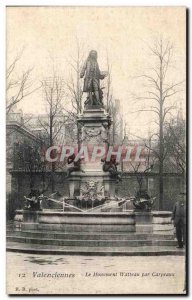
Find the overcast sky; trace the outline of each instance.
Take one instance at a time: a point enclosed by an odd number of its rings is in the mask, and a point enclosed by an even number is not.
[[[91,49],[97,50],[98,54],[98,62],[101,70],[106,70],[107,56],[107,51],[112,68],[112,80],[113,94],[115,98],[120,99],[123,115],[126,120],[128,130],[132,133],[139,136],[146,135],[149,129],[152,131],[154,126],[152,122],[154,115],[150,113],[140,114],[132,112],[138,109],[132,105],[131,93],[142,92],[142,82],[134,77],[144,73],[153,61],[153,57],[149,55],[149,50],[146,44],[152,44],[155,39],[160,35],[172,41],[174,45],[174,59],[169,75],[169,79],[174,82],[185,79],[185,33],[185,8],[179,7],[165,8],[155,7],[153,8],[109,7],[92,8],[84,7],[9,7],[7,10],[7,63],[11,62],[19,50],[24,46],[25,48],[20,63],[18,73],[30,66],[34,67],[33,76],[36,85],[44,77],[51,76],[52,61],[53,62],[59,74],[67,80],[71,69],[69,62],[76,54],[76,37],[80,40],[86,57]],[[22,101],[18,108],[22,108],[24,113],[44,113],[44,107],[42,95],[39,91]],[[185,111],[185,92],[182,92],[176,96]]]

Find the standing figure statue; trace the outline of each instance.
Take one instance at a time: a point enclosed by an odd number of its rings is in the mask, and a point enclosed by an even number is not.
[[[80,78],[84,78],[84,83],[83,92],[87,92],[88,94],[87,99],[85,103],[85,105],[103,105],[102,99],[103,97],[103,92],[101,88],[100,87],[100,80],[103,80],[108,74],[108,72],[101,72],[97,61],[97,53],[95,50],[91,50],[87,59],[85,62],[80,74]]]

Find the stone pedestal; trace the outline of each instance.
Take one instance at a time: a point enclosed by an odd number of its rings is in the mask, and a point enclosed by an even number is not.
[[[69,198],[71,198],[71,199],[78,195],[79,195],[80,185],[81,179],[80,174],[81,176],[81,172],[73,172],[71,176],[68,178],[69,188]]]
[[[92,151],[93,147],[96,146],[100,146],[105,149],[108,148],[108,140],[109,130],[111,122],[111,119],[108,114],[102,107],[97,106],[94,106],[84,109],[83,114],[79,116],[77,121],[80,135],[80,143],[81,147],[86,146],[88,147],[88,151]],[[82,169],[86,172],[87,171],[98,171],[96,172],[102,171],[102,168],[101,157],[98,157],[96,161],[92,160],[87,161],[89,162],[84,161],[82,165]]]
[[[152,213],[150,212],[135,212],[136,227],[136,231],[138,232],[142,232],[144,233],[149,232],[153,232],[152,219]]]
[[[100,159],[105,156],[105,152],[108,148],[108,132],[110,127],[111,121],[110,117],[106,112],[104,108],[100,106],[88,106],[78,118],[77,123],[78,123],[79,133],[80,148],[86,147],[88,154],[88,162],[85,158],[81,163],[81,168],[84,172],[72,172],[68,180],[69,184],[69,194],[70,198],[74,198],[76,196],[81,196],[81,191],[85,191],[87,189],[87,185],[90,183],[97,186],[98,192],[104,189],[103,195],[106,197],[115,197],[115,180],[111,179],[109,172],[103,172],[103,164]],[[95,160],[92,155],[93,154],[93,150],[96,146],[101,147],[98,150],[100,154]]]
[[[32,223],[38,223],[39,219],[39,211],[23,210],[23,222]]]
[[[172,213],[168,211],[154,211],[150,212],[135,212],[136,227],[136,231],[145,233],[145,232],[157,234],[165,234],[163,235],[169,234],[167,235],[173,234],[173,225],[171,219]]]
[[[172,212],[166,211],[155,211],[152,213],[152,217],[153,231],[155,233],[172,234],[173,234],[173,231],[174,227],[172,223],[171,216],[172,218]]]
[[[19,222],[23,222],[23,210],[16,210],[14,220],[16,223]]]
[[[80,192],[80,188],[84,188],[84,187],[88,181],[93,181],[98,183],[98,188],[104,187],[104,195],[109,198],[114,198],[115,196],[116,182],[116,180],[111,178],[108,172],[106,172],[95,170],[87,170],[86,173],[81,173],[81,177],[79,172],[73,172],[69,179],[68,178],[69,186],[69,197],[71,198],[75,198],[75,196],[79,196]]]

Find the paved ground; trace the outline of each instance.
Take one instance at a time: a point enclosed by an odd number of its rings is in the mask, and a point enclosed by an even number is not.
[[[27,254],[7,252],[7,292],[10,294],[71,294],[133,294],[150,293],[161,294],[165,293],[172,294],[183,294],[184,282],[184,266],[185,260],[184,256],[152,256],[148,257],[144,256],[118,257],[113,256],[95,257],[81,256],[43,255]]]

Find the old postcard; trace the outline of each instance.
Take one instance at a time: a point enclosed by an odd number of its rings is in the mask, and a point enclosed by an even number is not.
[[[6,11],[6,133],[7,143],[6,182],[7,294],[16,295],[125,295],[142,294],[163,295],[168,294],[183,295],[188,293],[187,267],[186,170],[186,28],[187,11],[185,7],[93,7],[41,6],[37,7],[7,6]]]

